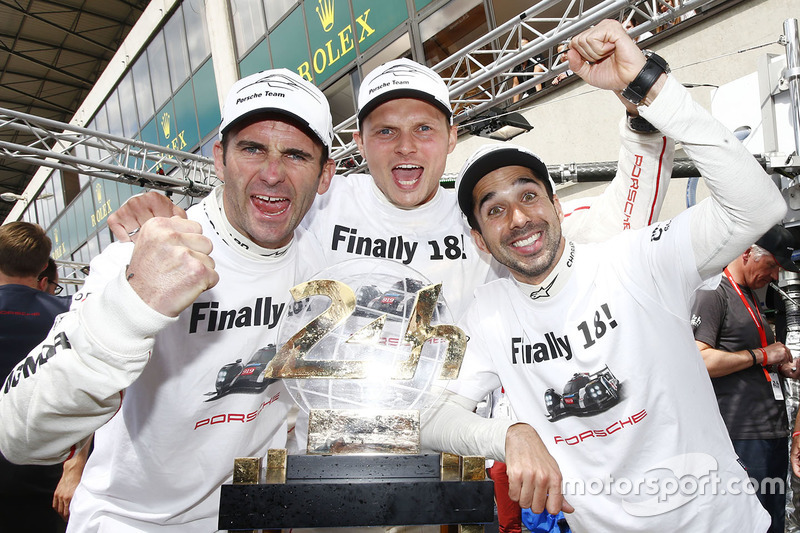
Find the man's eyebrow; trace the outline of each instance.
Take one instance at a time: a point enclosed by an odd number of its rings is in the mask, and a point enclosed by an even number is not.
[[[495,192],[491,191],[490,191],[481,198],[478,203],[478,210],[480,211],[485,203],[486,203],[492,199],[496,194]]]
[[[262,143],[250,140],[244,139],[236,142],[236,146],[239,148],[254,148],[267,151],[267,146]],[[309,159],[314,159],[314,155],[300,148],[287,148],[282,151],[284,154],[300,156]]]
[[[517,186],[529,184],[534,184],[538,185],[543,186],[543,183],[537,178],[528,177],[524,176],[520,176],[512,185]]]
[[[513,187],[530,184],[538,185],[543,187],[544,185],[536,178],[529,177],[525,176],[521,176],[516,179],[512,185]],[[492,199],[497,193],[490,191],[480,199],[478,203],[478,208],[480,212],[484,204]]]
[[[246,139],[236,140],[236,148],[244,148],[248,147],[252,148],[265,149],[266,147],[264,144],[254,141]]]
[[[283,149],[283,153],[289,155],[294,155],[303,157],[309,159],[314,159],[314,155],[302,149],[298,148],[288,148],[284,150]]]

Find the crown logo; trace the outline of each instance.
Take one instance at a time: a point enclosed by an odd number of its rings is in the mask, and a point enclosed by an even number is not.
[[[102,203],[102,187],[100,183],[95,184],[95,190],[96,198],[99,203]]]
[[[168,112],[164,112],[161,118],[161,122],[162,130],[166,139],[170,139],[170,116]]]
[[[331,30],[334,24],[334,0],[318,0],[319,5],[316,9],[316,12],[319,18],[325,32],[327,32]]]

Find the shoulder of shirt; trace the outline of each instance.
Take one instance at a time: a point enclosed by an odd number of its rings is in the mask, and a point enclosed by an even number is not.
[[[340,194],[339,191],[355,188],[360,188],[371,184],[373,178],[368,174],[352,174],[346,175],[336,174],[331,181],[331,184],[328,191],[323,196],[331,193]]]

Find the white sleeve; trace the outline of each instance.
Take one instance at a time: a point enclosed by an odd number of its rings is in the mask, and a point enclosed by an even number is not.
[[[625,119],[620,122],[621,145],[617,170],[614,178],[604,190],[600,196],[563,202],[562,207],[565,217],[561,230],[567,238],[580,243],[603,242],[624,230],[641,228],[657,221],[668,187],[673,165],[675,148],[674,141],[661,133],[638,133],[630,130]]]
[[[28,355],[6,378],[0,398],[0,451],[10,462],[26,464],[44,464],[61,462],[82,446],[91,435],[117,412],[125,389],[140,375],[150,356],[155,334],[175,319],[157,313],[141,300],[124,277],[124,267],[130,256],[130,247],[113,245],[92,262],[90,275],[80,293],[75,296],[70,312],[60,315],[45,340]]]
[[[447,452],[462,455],[478,455],[500,461],[505,461],[505,439],[508,428],[517,422],[512,420],[484,418],[473,412],[478,403],[465,397],[445,390],[437,404],[423,413],[421,421],[421,442],[423,449],[430,449],[440,452]]]
[[[638,107],[640,114],[663,133],[681,143],[685,152],[694,161],[712,195],[692,209],[690,222],[693,252],[698,271],[703,278],[718,274],[732,260],[783,218],[787,208],[779,190],[759,164],[734,135],[691,98],[687,90],[670,75],[663,89],[650,105]]]

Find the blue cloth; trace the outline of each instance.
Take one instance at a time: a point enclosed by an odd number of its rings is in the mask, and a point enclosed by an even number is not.
[[[4,379],[15,366],[36,346],[43,340],[51,328],[56,316],[69,310],[70,300],[58,297],[24,285],[10,284],[0,286],[0,376]]]
[[[538,513],[534,513],[529,509],[523,508],[521,515],[523,524],[531,533],[571,533],[565,517],[564,513],[560,512],[556,515],[552,515],[547,512]]]
[[[772,519],[772,523],[768,533],[783,533],[785,524],[785,482],[788,472],[788,438],[777,438],[775,439],[736,439],[731,441],[740,459],[744,463],[748,476],[753,480],[757,490],[756,495],[764,508],[768,511]]]
[[[61,476],[62,468],[60,464],[48,466],[21,466],[10,463],[0,454],[0,530],[19,533],[59,533],[64,531],[66,524],[52,507],[53,494]],[[69,310],[70,300],[57,297],[36,289],[22,285],[9,284],[0,286],[0,387],[5,382],[5,378],[18,363],[45,338],[52,326],[56,316]]]

